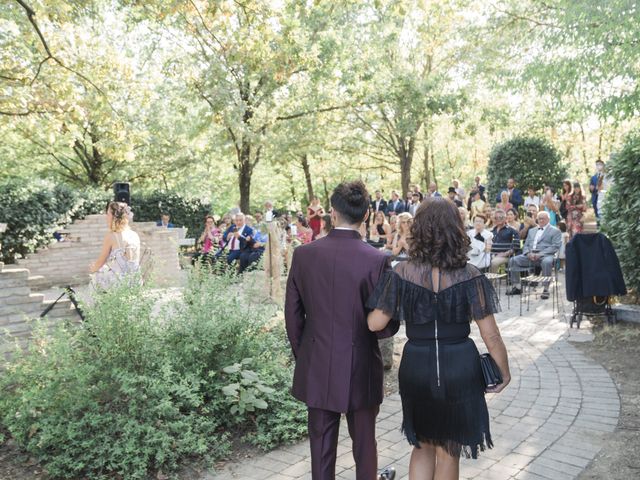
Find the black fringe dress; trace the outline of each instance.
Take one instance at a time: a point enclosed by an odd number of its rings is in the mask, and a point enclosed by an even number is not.
[[[492,447],[488,412],[484,394],[484,386],[478,351],[473,340],[469,338],[471,320],[479,320],[499,310],[499,300],[492,285],[475,266],[468,264],[465,268],[441,272],[438,293],[434,292],[431,266],[408,261],[400,263],[382,277],[367,304],[368,308],[381,310],[398,320],[405,322],[408,341],[405,346],[399,371],[399,386],[403,411],[403,430],[409,442],[416,447],[421,442],[443,447],[450,455],[477,458],[478,450]]]

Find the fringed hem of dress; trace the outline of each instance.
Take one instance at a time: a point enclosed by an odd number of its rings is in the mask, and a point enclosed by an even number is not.
[[[458,458],[462,457],[474,459],[478,459],[478,452],[483,452],[488,449],[492,449],[494,445],[489,431],[483,434],[483,439],[480,443],[469,445],[464,445],[452,440],[444,439],[433,439],[413,436],[411,440],[405,431],[408,440],[411,445],[420,448],[420,443],[424,443],[443,448],[450,456]]]

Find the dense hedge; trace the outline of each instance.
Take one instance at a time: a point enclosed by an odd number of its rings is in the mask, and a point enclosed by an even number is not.
[[[59,329],[53,337],[43,332],[36,336],[28,355],[17,356],[0,377],[0,424],[16,443],[39,461],[54,478],[110,478],[143,479],[160,470],[166,474],[177,468],[182,461],[195,457],[216,460],[230,453],[230,432],[262,449],[299,439],[306,433],[306,407],[289,395],[292,373],[292,360],[282,321],[271,322],[277,308],[250,300],[256,294],[245,286],[240,292],[234,278],[195,273],[181,300],[173,299],[169,308],[154,310],[155,298],[143,287],[122,286],[101,295],[95,305],[86,309],[86,321],[82,328],[70,327]]]
[[[528,187],[532,186],[537,190],[541,189],[543,185],[549,185],[558,189],[567,175],[565,167],[561,163],[560,155],[554,147],[544,139],[519,136],[494,146],[490,154],[488,169],[488,187],[491,203],[500,190],[505,187],[508,178],[514,178],[525,196]]]
[[[22,180],[0,183],[0,223],[8,223],[7,232],[0,234],[1,245],[0,261],[10,263],[53,242],[53,233],[71,221],[83,218],[88,214],[103,213],[107,202],[113,198],[112,192],[96,189],[79,190],[45,181],[28,181]],[[188,198],[174,192],[157,191],[133,196],[131,201],[136,221],[158,221],[162,212],[171,213],[171,221],[175,226],[188,226],[190,236],[195,236],[202,230],[204,216],[209,213],[211,208],[209,204],[199,199]]]
[[[82,218],[87,214],[103,211],[106,203],[110,196],[107,192],[96,190],[74,190],[64,185],[55,185],[46,181],[13,181],[0,184],[0,223],[8,223],[7,232],[0,234],[1,251],[0,260],[9,263],[52,242],[54,232],[73,219]]]
[[[200,233],[203,229],[204,223],[204,217],[208,214],[212,213],[210,204],[199,199],[195,198],[189,198],[177,193],[163,190],[159,190],[145,194],[133,194],[131,200],[131,204],[134,215],[135,221],[159,221],[162,213],[169,213],[171,217],[171,222],[176,226],[188,228],[188,236],[193,237]],[[222,212],[216,212],[219,216]]]
[[[622,148],[607,165],[608,174],[613,176],[613,185],[606,194],[602,217],[602,229],[608,235],[617,251],[628,288],[633,289],[636,293],[640,292],[640,267],[638,263],[640,256],[640,194],[640,130],[637,130],[628,135]]]

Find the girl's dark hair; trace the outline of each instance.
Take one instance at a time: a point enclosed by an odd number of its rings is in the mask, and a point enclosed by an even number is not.
[[[304,228],[308,228],[309,227],[307,221],[305,217],[301,215],[299,215],[297,216],[297,220]]]
[[[446,270],[461,268],[465,267],[467,263],[467,254],[470,245],[470,241],[464,227],[457,208],[453,202],[441,197],[432,197],[423,201],[416,213],[410,232],[411,236],[409,244],[409,255],[413,260],[423,263],[429,263],[433,266]]]
[[[325,214],[322,218],[323,223],[324,221],[324,229],[326,233],[329,233],[333,227],[332,223],[331,216],[330,214]]]
[[[366,188],[362,181],[354,181],[352,182],[341,182],[334,190],[330,199],[331,206],[347,222],[354,224],[362,222],[369,208],[370,202],[370,197]]]
[[[564,180],[562,183],[562,192],[565,193],[571,193],[572,191],[572,182],[569,180]],[[568,191],[564,189],[565,185],[569,187]]]
[[[517,210],[514,208],[512,208],[508,210],[507,213],[510,212],[512,212],[516,218],[517,219],[519,218],[519,214]]]
[[[212,219],[214,222],[215,225],[215,218],[211,215],[206,215],[204,219],[205,222],[205,224],[208,219]]]

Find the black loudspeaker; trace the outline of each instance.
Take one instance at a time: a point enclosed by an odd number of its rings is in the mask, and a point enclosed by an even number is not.
[[[123,202],[130,205],[130,184],[126,182],[115,182],[114,185],[114,200],[118,202]]]

